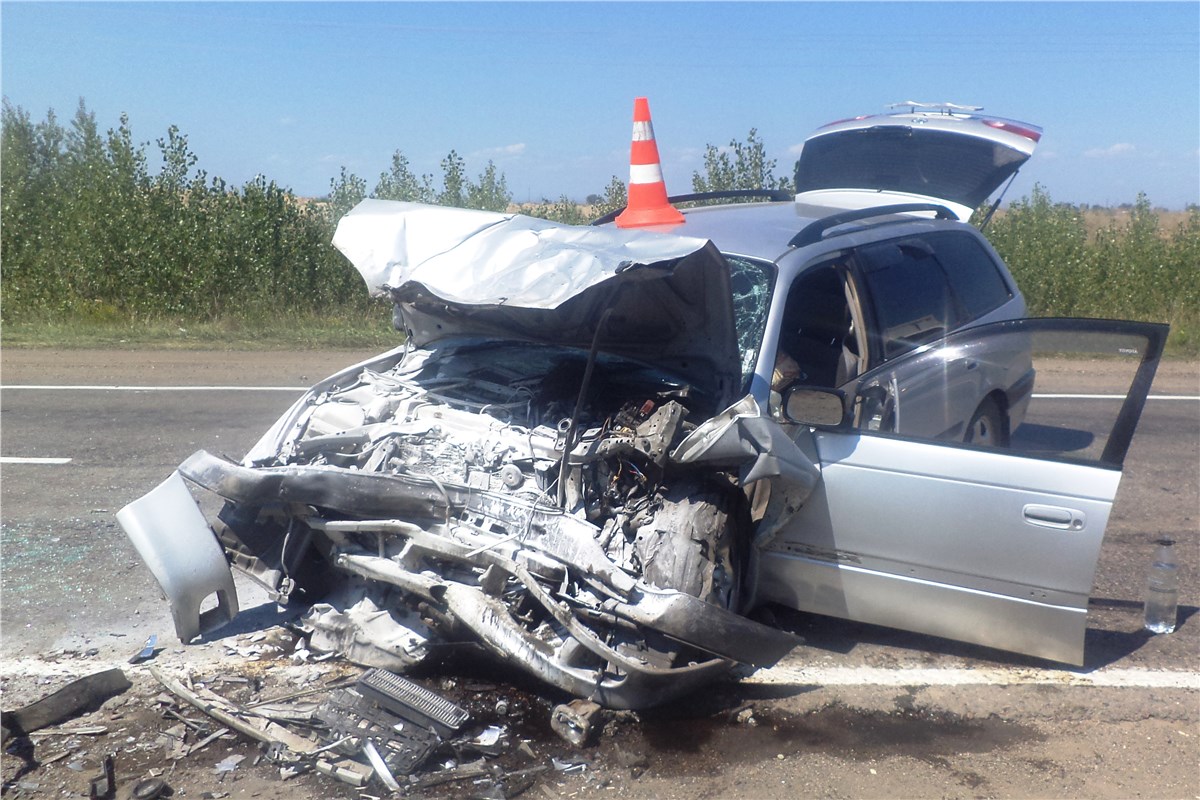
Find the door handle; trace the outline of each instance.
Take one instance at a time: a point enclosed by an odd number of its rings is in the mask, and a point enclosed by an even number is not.
[[[1086,525],[1086,515],[1082,511],[1063,507],[1033,504],[1028,504],[1023,507],[1023,516],[1026,523],[1033,525],[1059,530],[1083,530]]]

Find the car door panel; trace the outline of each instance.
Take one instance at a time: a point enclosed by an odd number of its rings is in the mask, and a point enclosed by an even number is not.
[[[1046,441],[1129,441],[1159,353],[1165,327],[1061,320],[1017,320],[956,334],[940,345],[885,365],[894,385],[904,385],[909,360],[919,373],[938,363],[958,366],[964,352],[979,358],[989,337],[997,337],[1003,348],[1015,339],[1030,342],[1031,352],[1061,361],[1064,335],[1116,359],[1118,350],[1135,361],[1128,398],[1096,416],[1034,414],[1040,422],[1016,440],[1036,444],[1028,449],[991,449],[928,441],[921,436],[887,435],[847,429],[812,431],[823,475],[805,505],[761,551],[758,597],[806,611],[951,638],[1074,664],[1082,664],[1088,600],[1104,534],[1121,475],[1122,448],[1076,453],[1047,450]],[[1038,338],[1024,338],[1045,330],[1052,332],[1057,351],[1038,351]],[[1068,427],[1099,429],[1094,437],[1058,436]],[[878,370],[863,377],[862,385],[880,385]]]
[[[816,438],[823,478],[807,504],[763,554],[762,597],[808,611],[962,640],[1079,664],[1093,573],[1120,473],[1106,468],[1043,462],[1012,456],[881,437],[819,432]],[[1077,528],[1049,528],[1028,521],[1028,507],[1051,510],[1085,523]],[[911,472],[893,468],[899,463],[912,465]]]

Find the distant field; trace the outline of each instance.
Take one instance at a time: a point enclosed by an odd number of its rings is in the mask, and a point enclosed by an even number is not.
[[[1118,207],[1087,207],[1079,210],[1089,235],[1093,236],[1100,231],[1113,227],[1122,229],[1129,225],[1135,210],[1132,206],[1120,206]],[[1155,207],[1152,211],[1158,218],[1160,235],[1164,238],[1169,238],[1186,222],[1190,214],[1189,210],[1171,210]],[[995,213],[995,220],[1003,219],[1007,210],[1002,208]]]
[[[1130,207],[1122,207],[1102,208],[1088,207],[1082,214],[1089,234],[1093,235],[1100,231],[1113,226],[1121,228],[1129,224],[1134,209]],[[1171,236],[1188,218],[1190,212],[1183,210],[1156,209],[1152,211],[1158,216],[1160,233],[1165,238]]]

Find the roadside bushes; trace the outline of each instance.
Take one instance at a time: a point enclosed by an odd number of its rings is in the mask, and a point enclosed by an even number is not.
[[[387,316],[368,299],[358,275],[329,243],[337,220],[366,195],[505,211],[513,201],[504,177],[491,162],[473,181],[455,150],[443,160],[441,186],[429,175],[415,175],[399,150],[368,194],[368,182],[342,169],[325,199],[305,200],[261,175],[237,188],[201,170],[184,134],[172,126],[151,151],[162,163],[152,170],[146,144],[135,144],[128,118],[103,134],[82,101],[68,126],[61,125],[51,111],[40,123],[5,100],[0,135],[0,277],[3,320],[26,323],[69,319],[102,324],[153,321],[282,320],[306,316],[352,321]],[[996,215],[986,233],[1015,274],[1033,314],[1122,317],[1171,322],[1174,342],[1194,353],[1200,345],[1200,207],[1191,207],[1180,222],[1166,228],[1145,196],[1098,228],[1090,210],[1053,201],[1041,186]],[[694,190],[784,186],[752,128],[746,143],[730,142],[730,149],[707,148],[704,174],[693,175]],[[577,225],[625,205],[625,183],[616,177],[584,207],[565,197],[524,208],[522,212]]]
[[[68,126],[61,125],[51,111],[42,122],[4,100],[0,138],[2,221],[0,228],[0,278],[4,290],[2,312],[4,321],[67,319],[101,323],[157,320],[290,319],[300,316],[353,319],[374,308],[358,275],[330,243],[338,219],[366,195],[366,182],[343,169],[332,182],[329,198],[308,201],[260,175],[238,188],[202,171],[185,135],[173,126],[155,143],[162,163],[156,171],[148,165],[147,144],[135,144],[128,118],[122,116],[118,127],[103,134],[82,101]],[[453,151],[443,160],[444,184],[436,189],[431,176],[413,176],[403,155],[396,151],[390,170],[382,174],[372,196],[503,210],[512,201],[504,178],[490,161],[477,181],[467,178],[465,161]]]
[[[1015,202],[995,217],[985,233],[1011,270],[1026,297],[1031,315],[1128,318],[1172,323],[1172,342],[1194,351],[1200,322],[1200,206],[1190,206],[1175,227],[1165,230],[1145,194],[1140,194],[1131,206],[1101,215],[1074,205],[1053,202],[1041,185],[1035,186],[1031,195]],[[1109,217],[1097,227],[1096,218]]]
[[[103,135],[82,102],[68,127],[60,126],[52,111],[43,122],[33,123],[27,113],[5,101],[3,108],[2,157],[3,226],[0,230],[0,266],[4,290],[3,315],[6,320],[72,316],[99,321],[170,317],[198,319],[289,311],[320,314],[336,308],[345,311],[366,307],[360,279],[330,246],[326,220],[284,188],[260,175],[238,188],[195,168],[199,159],[188,147],[187,137],[173,126],[157,143],[162,168],[151,173],[145,145],[135,144],[127,117],[122,116],[119,126]]]

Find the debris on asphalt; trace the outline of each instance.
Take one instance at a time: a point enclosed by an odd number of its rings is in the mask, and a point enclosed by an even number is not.
[[[109,754],[103,758],[103,774],[92,779],[89,784],[89,800],[112,800],[115,796],[117,788],[115,774],[115,754]]]
[[[398,792],[400,787],[391,771],[370,738],[364,740],[362,748],[377,776],[386,787],[393,792]]]
[[[440,737],[434,732],[422,729],[372,702],[351,688],[335,690],[321,710],[320,716],[328,728],[327,738],[345,743],[334,750],[347,754],[353,754],[362,751],[367,743],[371,743],[380,759],[384,761],[392,774],[408,775],[422,765],[441,741]]]
[[[504,727],[492,725],[484,729],[476,736],[465,744],[471,749],[481,754],[493,756],[501,754],[509,748],[508,732]]]
[[[142,649],[128,660],[130,664],[135,665],[151,659],[154,657],[157,651],[157,634],[151,634],[147,639]]]
[[[557,771],[564,772],[581,772],[585,770],[587,766],[587,762],[581,761],[552,758],[552,765]]]
[[[4,712],[3,731],[3,741],[6,745],[11,736],[22,736],[96,709],[107,700],[120,694],[130,688],[131,683],[120,668],[114,668],[78,679],[50,695],[15,711]]]
[[[138,782],[134,787],[131,794],[132,800],[159,800],[159,798],[169,797],[173,793],[171,788],[162,778],[152,777]]]
[[[591,739],[603,709],[599,704],[587,700],[577,699],[565,704],[558,705],[554,710],[551,717],[551,727],[557,734],[577,748],[585,746]]]
[[[229,733],[229,728],[223,727],[217,730],[187,749],[186,754],[189,756],[201,750],[212,742]]]
[[[245,755],[234,754],[227,757],[218,763],[215,768],[218,774],[222,774],[232,772],[238,767],[245,758]]]
[[[490,774],[484,759],[479,759],[478,761],[466,764],[449,767],[429,774],[419,779],[416,784],[417,788],[424,789],[443,784],[481,778]]]
[[[99,710],[100,702],[129,681],[119,669],[76,682],[50,697],[73,697],[73,704],[56,703],[54,716],[38,707],[42,732],[19,739],[24,768],[6,774],[5,793],[21,784],[20,797],[48,789],[31,789],[34,771],[54,763],[59,776],[77,775],[58,786],[66,794],[106,800],[154,800],[177,795],[219,798],[236,794],[233,783],[298,780],[310,794],[319,781],[331,778],[345,786],[341,795],[331,788],[314,790],[332,797],[474,797],[483,800],[509,800],[537,788],[544,776],[594,783],[593,761],[576,751],[595,745],[602,728],[607,738],[625,717],[582,699],[556,708],[550,700],[517,687],[468,675],[415,680],[384,669],[362,669],[339,659],[323,665],[294,663],[292,642],[277,648],[259,636],[216,645],[225,654],[218,669],[206,672],[158,658],[135,668],[143,677],[136,700]],[[71,709],[95,709],[97,716],[70,723],[64,713]],[[260,662],[256,647],[274,647]],[[118,753],[116,767],[106,753]]]

